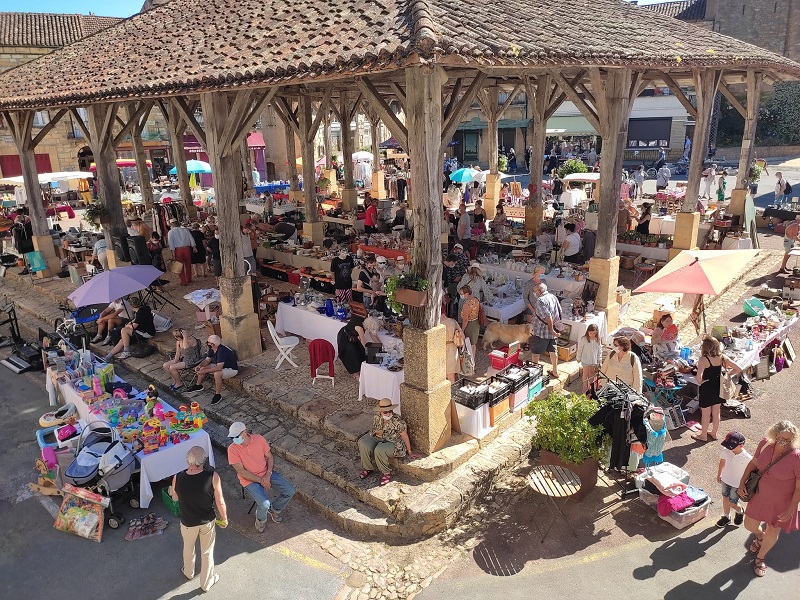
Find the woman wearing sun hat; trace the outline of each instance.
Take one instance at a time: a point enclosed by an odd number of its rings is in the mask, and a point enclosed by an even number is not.
[[[382,398],[374,409],[375,415],[371,432],[358,440],[362,469],[359,478],[364,479],[374,470],[379,470],[381,474],[380,482],[381,486],[388,484],[391,480],[391,457],[401,458],[407,455],[413,459],[418,457],[412,450],[406,424],[393,410],[399,405],[386,398]]]

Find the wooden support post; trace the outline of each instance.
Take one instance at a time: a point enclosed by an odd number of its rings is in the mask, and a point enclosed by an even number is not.
[[[261,354],[261,342],[258,318],[254,311],[250,276],[246,276],[239,214],[242,162],[240,142],[225,134],[232,108],[231,99],[227,94],[216,92],[207,92],[200,95],[204,122],[206,149],[213,173],[222,266],[220,285],[222,303],[221,332],[224,343],[237,350],[240,360]]]
[[[378,136],[378,128],[380,123],[380,119],[373,111],[366,113],[370,123],[371,147],[371,151],[373,155],[372,171],[371,192],[373,198],[382,199],[387,198],[387,191],[385,185],[384,173],[380,168],[380,152]]]
[[[240,151],[242,158],[242,167],[246,184],[246,188],[245,195],[255,194],[253,172],[252,158],[250,152],[247,142],[246,136],[240,143]]]
[[[715,96],[717,92],[722,74],[721,70],[695,69],[693,74],[695,85],[697,114],[691,150],[686,194],[683,201],[681,212],[692,213],[696,212],[696,207],[699,194],[704,163],[707,156],[712,114]],[[696,232],[694,237],[696,241]]]
[[[355,142],[351,128],[351,123],[356,116],[361,102],[361,95],[353,102],[347,92],[341,92],[338,106],[333,103],[332,108],[340,123],[342,146],[342,159],[344,170],[344,185],[342,191],[342,206],[344,210],[354,210],[357,206],[357,193],[354,182],[354,170],[352,156],[355,150],[354,146]]]
[[[319,219],[316,197],[315,163],[314,156],[314,140],[316,129],[314,122],[312,100],[308,95],[302,95],[299,100],[298,121],[301,148],[303,179],[303,194],[305,202],[305,221],[303,231],[304,236],[311,238],[314,244],[321,245],[324,238],[324,224]]]
[[[154,201],[151,180],[151,176],[146,163],[146,155],[143,144],[142,137],[142,132],[147,120],[150,111],[149,109],[137,119],[136,114],[138,108],[134,103],[130,103],[126,106],[126,110],[129,120],[136,119],[137,121],[134,125],[130,133],[133,152],[136,162],[137,173],[139,180],[142,200],[147,210],[151,209]]]
[[[442,260],[439,238],[442,216],[440,183],[442,112],[442,87],[447,77],[440,67],[414,66],[406,69],[406,110],[409,154],[412,172],[411,185],[414,204],[415,239],[411,251],[411,270],[430,282],[427,307],[409,308],[411,326],[404,334],[406,349],[406,378],[401,387],[401,400],[413,447],[422,453],[431,453],[445,444],[450,437],[450,386],[444,371],[446,346],[444,336],[444,327],[439,324],[442,296],[441,286]]]
[[[113,143],[113,131],[118,105],[112,103],[91,105],[87,107],[88,119],[87,126],[89,134],[89,143],[92,150],[96,166],[96,176],[99,181],[100,195],[108,213],[109,224],[104,226],[105,235],[109,250],[108,254],[110,267],[120,264],[115,255],[113,242],[111,236],[123,237],[127,232],[124,222],[121,200],[120,175],[116,162],[116,155]]]
[[[172,159],[176,169],[176,176],[178,181],[181,200],[188,210],[190,205],[193,207],[191,191],[189,184],[189,177],[186,164],[186,157],[184,149],[183,138],[187,125],[174,101],[168,105],[160,104],[161,110],[164,117],[168,124],[170,135],[170,144]],[[205,145],[205,139],[197,138],[204,150],[208,151]]]
[[[4,117],[19,155],[22,170],[23,180],[29,215],[34,236],[44,236],[49,234],[44,206],[44,201],[38,178],[38,173],[35,160],[35,146],[31,138],[33,122],[35,111],[21,111],[19,112],[5,112]]]
[[[323,120],[323,141],[325,157],[325,167],[326,171],[330,171],[332,168],[332,151],[330,135],[331,134],[330,127],[331,123],[330,118],[330,112],[326,109]]]
[[[747,87],[746,114],[742,115],[745,119],[745,123],[740,155],[737,182],[737,189],[746,190],[748,182],[746,181],[753,155],[759,108],[760,104],[761,85],[763,78],[763,73],[747,70]]]
[[[499,166],[498,131],[499,121],[521,87],[517,85],[509,95],[503,105],[499,105],[499,95],[500,89],[497,85],[477,93],[477,98],[487,119],[487,132],[489,147],[489,173],[486,178],[486,190],[484,206],[487,213],[487,218],[493,218],[496,213],[496,205],[500,197],[501,182],[499,174]]]
[[[548,104],[553,87],[551,75],[542,74],[534,80],[527,78],[525,84],[526,93],[528,97],[528,105],[532,112],[528,130],[529,144],[531,148],[530,179],[533,188],[526,210],[525,229],[535,235],[540,235],[544,209],[541,185],[544,163],[544,154],[546,142],[546,128]]]

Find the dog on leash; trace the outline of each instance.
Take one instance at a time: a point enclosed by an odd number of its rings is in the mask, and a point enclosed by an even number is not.
[[[485,350],[493,346],[495,342],[499,341],[505,344],[509,344],[517,340],[521,344],[527,343],[529,338],[532,334],[532,327],[530,323],[520,324],[506,324],[495,322],[490,322],[483,335],[483,349]]]

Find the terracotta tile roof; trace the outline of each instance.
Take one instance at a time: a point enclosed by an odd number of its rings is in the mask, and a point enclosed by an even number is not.
[[[0,47],[17,47],[60,48],[94,34],[121,21],[119,18],[90,15],[0,12]]]
[[[705,20],[706,6],[706,0],[679,0],[681,1],[659,3],[643,6],[646,8],[662,15],[671,17],[688,22],[701,21]]]
[[[629,65],[644,68],[688,69],[692,67],[723,66],[742,69],[749,66],[800,78],[800,65],[767,51],[618,0],[508,0],[493,4],[481,0],[291,0],[175,0],[136,15],[91,37],[0,75],[0,108],[55,106],[134,97],[159,96],[259,84],[288,84],[319,79],[344,79],[360,73],[394,70],[409,62],[422,60],[467,66],[533,67],[538,66]]]

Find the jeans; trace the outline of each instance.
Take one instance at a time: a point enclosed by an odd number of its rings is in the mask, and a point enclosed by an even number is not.
[[[270,480],[270,489],[278,495],[272,503],[271,503],[264,488],[258,483],[254,482],[246,486],[245,489],[250,495],[256,504],[256,518],[261,521],[266,521],[270,509],[277,513],[282,512],[295,493],[295,489],[293,485],[285,479],[278,472],[273,471]]]

